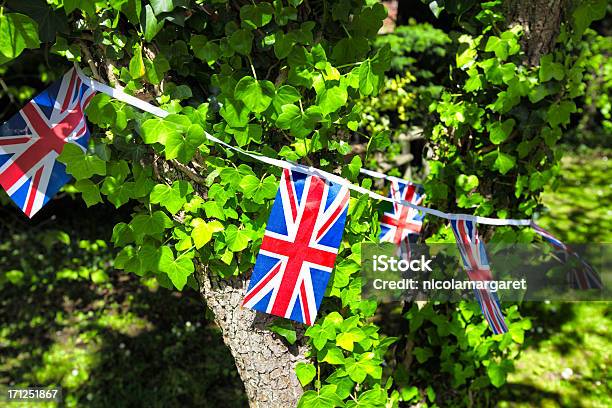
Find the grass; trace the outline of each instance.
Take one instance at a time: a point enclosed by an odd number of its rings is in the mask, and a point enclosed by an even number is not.
[[[521,312],[533,318],[534,328],[526,343],[526,348],[516,366],[516,370],[509,377],[500,406],[525,407],[537,406],[548,407],[612,407],[611,343],[612,337],[612,308],[609,302],[577,302],[573,303],[540,303],[521,306]],[[568,154],[563,158],[561,177],[556,190],[548,189],[543,195],[543,201],[548,210],[540,218],[539,223],[568,243],[595,243],[612,242],[612,196],[609,158],[612,152],[599,150]]]
[[[160,407],[177,406],[192,406],[207,407],[223,403],[227,406],[243,406],[244,400],[241,384],[229,353],[223,345],[219,330],[206,319],[204,307],[194,294],[175,294],[154,286],[148,288],[133,279],[117,284],[118,276],[112,276],[112,280],[101,287],[80,280],[66,282],[55,286],[50,290],[36,290],[25,294],[3,290],[0,338],[2,353],[0,360],[0,383],[11,387],[39,385],[63,387],[65,406],[117,407],[138,406]]]
[[[207,312],[197,293],[189,290],[179,293],[159,288],[154,281],[141,282],[137,276],[107,268],[113,255],[101,240],[97,242],[92,238],[111,236],[104,224],[91,231],[78,221],[84,214],[57,216],[50,224],[10,227],[2,226],[0,248],[0,387],[62,386],[64,399],[63,403],[31,404],[27,406],[106,407],[171,407],[178,406],[201,407],[241,407],[246,405],[244,391],[229,351],[224,346],[219,330],[206,316]],[[110,217],[100,214],[101,219],[108,219],[111,227]],[[7,406],[22,406],[18,402]]]
[[[548,188],[541,197],[547,209],[539,220],[540,225],[556,234],[568,243],[612,243],[612,182],[610,169],[612,158],[612,150],[587,150],[580,153],[567,152],[562,160],[562,168],[556,189]]]

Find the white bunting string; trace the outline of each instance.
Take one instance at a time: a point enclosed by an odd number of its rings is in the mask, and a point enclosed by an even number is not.
[[[164,118],[170,114],[170,113],[160,108],[126,93],[120,89],[111,87],[85,75],[76,64],[75,67],[78,75],[83,82],[96,91],[101,92],[130,105],[159,117]]]
[[[466,214],[452,214],[429,208],[416,205],[407,201],[386,197],[354,184],[339,176],[311,166],[306,166],[253,153],[227,143],[205,132],[206,138],[212,142],[266,164],[315,176],[325,179],[377,200],[400,204],[417,210],[423,213],[449,220],[466,219],[477,223],[500,226],[506,225],[521,226],[531,226],[531,219],[503,219],[483,217]],[[78,74],[82,81],[95,90],[101,92],[130,105],[159,117],[164,118],[171,113],[126,93],[118,88],[113,88],[87,76],[75,65]],[[405,181],[401,179],[366,169],[360,169],[361,173],[374,177],[388,180]]]
[[[375,178],[384,179],[388,181],[395,181],[403,183],[405,183],[409,181],[398,177],[390,176],[380,172],[375,171],[362,168],[361,167],[360,172],[361,173]]]

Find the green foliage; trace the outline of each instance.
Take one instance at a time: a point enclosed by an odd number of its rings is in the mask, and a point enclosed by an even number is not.
[[[375,43],[376,47],[389,47],[391,56],[390,64],[391,69],[379,94],[374,97],[362,99],[359,104],[361,118],[353,124],[349,121],[348,125],[368,139],[366,165],[376,166],[380,160],[380,151],[385,152],[385,159],[391,163],[390,167],[405,163],[406,157],[402,149],[406,138],[415,139],[420,137],[422,133],[419,129],[432,127],[435,123],[427,108],[439,95],[448,76],[446,72],[448,45],[451,41],[447,33],[428,24],[411,22],[409,25],[397,27],[393,32],[378,36]]]
[[[513,371],[513,359],[517,358],[527,330],[531,328],[531,320],[520,317],[516,305],[505,309],[505,314],[510,332],[503,335],[488,335],[486,324],[480,317],[480,309],[476,303],[460,303],[456,311],[448,316],[441,314],[436,306],[430,303],[423,306],[414,305],[404,314],[410,326],[405,340],[410,344],[418,345],[411,349],[405,360],[398,361],[395,370],[395,376],[402,400],[409,402],[427,397],[432,401],[444,399],[444,405],[466,406],[470,404],[483,405],[494,391],[489,386],[500,387],[505,383],[508,373]],[[447,394],[442,398],[443,391],[449,388],[459,391],[452,396]],[[470,402],[469,395],[477,399]],[[414,386],[422,393],[415,393]],[[427,390],[429,384],[432,391]]]
[[[568,128],[573,113],[577,111],[575,100],[583,91],[580,79],[585,69],[585,54],[579,41],[582,28],[571,24],[563,24],[558,40],[565,48],[541,57],[538,67],[523,66],[520,39],[522,35],[520,26],[500,32],[492,27],[504,18],[499,15],[499,2],[488,2],[471,11],[482,24],[479,34],[463,34],[457,38],[456,66],[452,74],[462,90],[445,91],[429,108],[439,116],[441,122],[432,128],[430,138],[434,146],[433,159],[445,165],[432,167],[426,185],[432,205],[453,209],[458,207],[483,216],[516,217],[530,217],[538,208],[540,194],[544,185],[552,182],[559,169],[560,152],[556,147],[560,135]],[[475,176],[481,181],[474,190],[457,191],[453,196],[438,186],[453,186],[458,177]]]
[[[529,216],[538,210],[538,194],[556,175],[560,155],[555,145],[578,109],[575,100],[583,91],[581,80],[589,55],[577,42],[589,23],[600,16],[599,0],[572,9],[573,24],[564,24],[558,41],[566,46],[542,57],[538,68],[524,65],[520,26],[505,30],[500,2],[433,2],[430,6],[437,14],[444,10],[462,17],[462,31],[449,35],[428,25],[415,24],[374,41],[386,13],[379,2],[335,0],[310,4],[298,0],[226,5],[226,1],[192,2],[179,0],[139,1],[51,1],[24,8],[9,1],[0,28],[15,40],[0,43],[0,52],[7,60],[38,44],[33,26],[54,53],[70,61],[104,62],[102,73],[135,95],[151,100],[171,114],[157,119],[101,94],[95,97],[87,110],[94,136],[87,152],[69,144],[59,158],[78,181],[74,186],[89,206],[104,201],[130,212],[129,219],[114,226],[112,240],[119,250],[114,266],[168,288],[196,287],[194,262],[207,264],[210,271],[224,278],[244,274],[253,267],[280,172],[209,142],[206,132],[224,141],[273,158],[282,158],[338,172],[356,183],[360,167],[393,160],[392,168],[406,162],[406,153],[400,150],[400,137],[424,136],[432,149],[425,183],[429,206],[487,216]],[[529,325],[512,305],[506,309],[511,333],[491,337],[474,303],[447,308],[431,304],[406,310],[409,332],[389,337],[372,318],[378,306],[374,300],[361,299],[360,243],[378,239],[375,203],[365,197],[352,197],[345,234],[319,319],[305,333],[311,347],[310,362],[298,366],[297,376],[306,389],[299,406],[398,406],[399,402],[437,404],[447,388],[459,388],[489,397],[490,388],[503,386]],[[386,353],[392,345],[407,344],[414,371],[392,363]],[[289,322],[276,323],[269,328],[291,344],[297,340],[296,331]],[[449,233],[431,220],[430,240],[445,240]],[[42,20],[53,17],[58,23],[57,35],[44,32]],[[351,143],[357,138],[365,146],[363,156],[353,153]],[[500,229],[508,242],[522,239],[519,233]],[[17,282],[22,279],[16,267],[6,279]],[[104,274],[94,273],[91,281],[106,281]],[[431,373],[439,373],[439,386],[431,383]],[[472,404],[458,396],[452,403]],[[432,61],[421,66],[415,56]],[[392,65],[396,76],[384,75]],[[75,46],[72,38],[80,38],[83,45]],[[371,188],[371,181],[362,181],[363,188]]]
[[[578,98],[577,106],[581,117],[577,125],[561,136],[562,142],[574,145],[582,144],[593,147],[612,147],[612,102],[610,98],[612,87],[612,60],[610,56],[612,52],[612,37],[599,35],[590,29],[585,32],[585,37],[581,44],[581,48],[583,51],[581,61],[585,67],[582,88],[584,92]],[[575,74],[574,81],[578,81],[582,78]]]
[[[63,152],[58,157],[58,161],[66,164],[67,171],[78,180],[88,179],[95,175],[106,175],[106,163],[95,155],[87,155],[80,146],[70,143],[69,143],[64,146]]]
[[[18,13],[4,13],[3,6],[0,10],[0,64],[5,63],[17,57],[27,48],[33,49],[38,47],[40,43],[37,23],[29,16]]]
[[[389,47],[372,48],[370,44],[386,14],[380,4],[333,2],[324,18],[309,20],[299,1],[248,4],[232,11],[220,2],[207,5],[205,10],[191,8],[188,16],[184,11],[188,2],[157,1],[139,8],[132,2],[111,3],[110,7],[75,8],[71,3],[62,5],[70,22],[79,13],[85,30],[104,43],[106,50],[91,49],[114,63],[114,74],[130,93],[154,90],[157,102],[172,114],[163,119],[150,117],[104,95],[95,96],[88,109],[88,117],[99,129],[90,152],[65,151],[60,158],[78,179],[77,189],[90,206],[105,200],[120,208],[129,203],[134,209],[131,221],[115,225],[112,240],[120,249],[114,266],[147,278],[156,278],[161,286],[180,289],[193,284],[194,260],[207,263],[214,272],[224,277],[244,273],[253,265],[271,201],[276,195],[279,171],[244,161],[206,141],[205,131],[225,141],[271,156],[302,160],[330,169],[350,152],[343,132],[361,119],[354,100],[378,93],[389,64]],[[361,405],[375,398],[386,402],[387,394],[381,387],[383,355],[390,342],[380,339],[376,326],[364,322],[375,310],[375,304],[359,300],[358,247],[365,233],[373,233],[363,228],[363,220],[370,219],[373,209],[362,201],[353,213],[342,263],[335,272],[333,297],[353,311],[347,313],[347,332],[331,338],[333,346],[324,349],[320,364],[337,364],[347,356],[340,390],[330,384],[313,383],[318,398],[340,404],[348,397],[347,386],[352,378],[363,384],[356,396]],[[56,41],[55,52],[78,61],[83,55],[61,34]],[[269,328],[290,343],[296,342],[296,331],[286,323],[276,323]],[[362,161],[356,156],[347,168],[351,178],[356,178]],[[312,382],[312,364],[299,370],[304,385]],[[385,147],[382,135],[371,143],[372,150]],[[180,85],[162,80],[169,74]],[[209,13],[218,13],[220,19],[209,21]],[[358,46],[345,48],[346,43],[357,40]]]

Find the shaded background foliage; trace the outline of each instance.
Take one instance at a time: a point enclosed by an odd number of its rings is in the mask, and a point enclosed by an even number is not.
[[[168,292],[152,277],[139,278],[112,268],[115,252],[109,243],[112,224],[131,221],[133,203],[116,210],[106,203],[86,210],[71,185],[32,222],[25,222],[3,196],[1,233],[4,238],[0,244],[2,307],[0,385],[61,384],[67,391],[66,406],[96,406],[145,404],[156,406],[209,406],[220,403],[243,407],[245,401],[239,378],[214,326],[193,291]],[[506,311],[518,327],[511,339],[522,342],[522,330],[527,331],[526,355],[520,359],[515,344],[490,338],[474,304],[463,304],[458,307],[435,306],[380,309],[373,319],[386,335],[400,337],[386,357],[383,378],[393,377],[397,398],[407,404],[480,406],[524,401],[525,405],[549,403],[553,406],[609,406],[609,330],[610,308],[606,305],[521,305],[520,312],[534,321],[520,320],[514,305]],[[350,139],[353,150],[341,152],[355,158],[364,152],[381,150],[364,158],[364,164],[417,180],[432,180],[431,163],[437,160],[428,144],[443,112],[435,110],[445,90],[465,80],[462,72],[448,73],[456,64],[458,26],[448,12],[435,19],[426,5],[407,8],[401,1],[396,31],[376,37],[373,53],[389,46],[391,63],[378,96],[363,96],[357,101],[358,129]],[[538,208],[544,224],[571,242],[609,241],[610,224],[608,151],[611,136],[609,91],[611,80],[609,20],[604,19],[589,29],[570,55],[582,53],[586,65],[584,93],[575,98],[576,110],[562,135],[566,157],[555,190],[546,187],[543,199],[549,210]],[[1,67],[3,119],[9,117],[44,86],[65,72],[65,58],[84,59],[79,44],[57,41],[55,45],[45,44],[42,50],[25,51],[19,58]],[[200,85],[215,82],[204,63],[192,73],[186,68],[193,56],[161,45],[159,53],[172,63],[171,80],[165,91],[175,99],[209,100],[213,107],[217,98]],[[139,90],[131,81],[133,56],[120,34],[103,39],[118,60],[129,58],[130,64],[117,73],[130,90]],[[68,34],[65,13],[60,9],[40,17],[48,24],[39,26],[41,40],[53,43],[54,28]],[[108,125],[111,132],[133,113],[116,109]],[[259,72],[267,72],[269,61],[257,54],[251,62]],[[337,366],[330,361],[318,364],[323,372],[334,376]],[[338,299],[324,303],[324,315],[338,309]],[[518,359],[507,385],[502,386],[513,366],[497,358]],[[437,202],[454,207],[456,202],[440,195]],[[8,1],[7,6],[28,13],[20,3]],[[95,226],[83,221],[94,217],[106,221]],[[294,152],[286,151],[288,159],[307,155]],[[574,372],[566,379],[561,373],[571,366]],[[543,374],[553,385],[538,381]],[[169,13],[163,17],[170,21],[178,16]],[[479,203],[470,202],[466,207],[472,209]],[[315,351],[318,336],[313,333]],[[162,43],[167,33],[159,33]],[[155,87],[152,79],[145,87]]]

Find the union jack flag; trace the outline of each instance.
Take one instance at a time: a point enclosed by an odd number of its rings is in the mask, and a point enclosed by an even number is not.
[[[424,215],[417,210],[407,206],[394,202],[390,212],[384,212],[381,221],[381,233],[379,237],[381,242],[392,242],[396,244],[398,248],[397,254],[405,259],[409,259],[411,255],[411,249],[410,244],[416,242],[422,228]],[[390,184],[389,197],[398,200],[403,200],[419,206],[425,197],[422,193],[422,187],[407,181],[405,182],[393,179]]]
[[[282,176],[250,282],[243,302],[243,306],[259,311],[312,325],[315,319],[336,259],[342,236],[348,209],[350,194],[346,187],[333,183],[324,181],[318,177],[284,169]]]
[[[603,289],[603,284],[599,275],[588,262],[587,262],[576,252],[571,248],[549,232],[542,228],[532,221],[531,226],[535,232],[544,238],[551,246],[557,250],[558,254],[555,256],[560,262],[565,263],[571,262],[572,256],[579,261],[581,267],[572,267],[569,276],[569,282],[571,287],[583,290],[586,289]]]
[[[65,171],[65,165],[56,160],[66,143],[72,143],[85,149],[90,135],[83,112],[96,92],[81,81],[74,67],[60,79],[25,105],[21,110],[0,127],[0,184],[19,208],[30,218],[40,210],[71,178]]]
[[[464,266],[470,280],[475,281],[491,281],[493,280],[484,244],[479,238],[475,222],[471,220],[461,219],[452,219],[451,225]],[[489,325],[495,334],[506,333],[508,330],[502,313],[499,299],[496,293],[488,289],[475,289],[474,291],[482,311]]]

